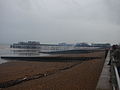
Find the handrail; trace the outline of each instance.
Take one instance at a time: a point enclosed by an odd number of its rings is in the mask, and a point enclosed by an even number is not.
[[[118,90],[120,90],[120,79],[117,68],[115,64],[113,64],[113,67],[114,69],[117,82]],[[115,61],[114,57],[113,56],[112,59],[114,63]]]

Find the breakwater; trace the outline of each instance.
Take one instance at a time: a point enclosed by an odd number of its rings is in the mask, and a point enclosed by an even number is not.
[[[77,54],[90,53],[95,52],[104,51],[104,49],[100,49],[90,50],[85,49],[87,50],[84,49],[82,50],[70,50],[60,51],[56,51],[44,52],[40,52],[40,53],[53,54]]]
[[[70,57],[56,56],[47,56],[49,57],[45,56],[43,57],[44,56],[40,57],[26,56],[21,57],[23,56],[1,56],[2,59],[11,60],[18,60],[31,61],[36,61],[49,62],[55,62],[59,61],[57,62],[61,61],[65,62],[63,61],[78,61],[83,60],[96,59],[101,59],[101,57]]]
[[[7,88],[21,83],[32,80],[41,78],[46,77],[50,75],[55,74],[58,72],[66,70],[76,66],[77,65],[81,64],[83,62],[79,62],[77,63],[69,66],[63,67],[65,68],[60,68],[54,71],[42,73],[40,73],[30,76],[25,76],[21,78],[17,78],[16,80],[12,80],[0,83],[0,88]]]

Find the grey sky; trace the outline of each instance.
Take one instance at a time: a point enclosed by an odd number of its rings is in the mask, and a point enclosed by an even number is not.
[[[21,41],[34,40],[39,41],[42,43],[51,43],[66,42],[70,43],[83,42],[87,42],[91,43],[96,42],[105,42],[116,43],[120,43],[120,14],[120,0],[0,0],[0,43],[11,43]]]

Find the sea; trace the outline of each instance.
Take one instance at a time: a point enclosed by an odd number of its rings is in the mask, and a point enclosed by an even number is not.
[[[1,56],[47,56],[50,54],[46,54],[40,53],[40,50],[38,49],[20,49],[14,48],[10,48],[10,45],[6,44],[0,44],[0,64],[2,64],[10,61],[11,60],[7,60],[1,59]]]

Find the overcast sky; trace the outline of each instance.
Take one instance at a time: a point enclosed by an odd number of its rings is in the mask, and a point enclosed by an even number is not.
[[[97,42],[100,43],[104,42],[115,43],[120,43],[120,0],[0,0],[0,43],[11,43],[21,41],[25,41],[32,40],[39,41],[42,43],[53,43],[66,42],[70,43],[85,42],[93,43]]]

